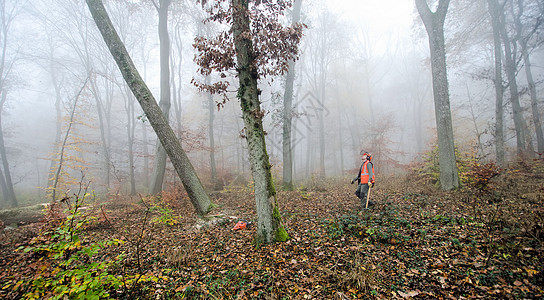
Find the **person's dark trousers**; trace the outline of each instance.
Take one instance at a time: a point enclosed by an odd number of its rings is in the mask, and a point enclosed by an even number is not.
[[[361,184],[360,187],[360,195],[359,197],[361,201],[361,205],[362,209],[364,209],[366,205],[366,201],[369,189],[369,188],[368,184]],[[375,204],[373,202],[369,200],[368,206],[370,207],[371,206]]]

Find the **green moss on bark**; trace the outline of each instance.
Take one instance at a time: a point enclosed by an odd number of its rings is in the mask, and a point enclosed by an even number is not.
[[[276,204],[274,207],[273,215],[274,221],[277,225],[278,224],[277,228],[275,232],[275,242],[282,242],[286,241],[290,238],[287,232],[283,226],[281,220],[281,216],[278,208]]]

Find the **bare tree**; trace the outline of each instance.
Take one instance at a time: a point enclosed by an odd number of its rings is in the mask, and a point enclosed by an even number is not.
[[[158,5],[154,0],[153,3],[159,14],[159,29],[160,51],[160,100],[159,105],[168,123],[171,104],[170,95],[170,64],[169,60],[170,50],[170,44],[168,30],[168,11],[171,0],[160,0]],[[159,193],[162,189],[166,167],[166,153],[162,144],[158,141],[149,190],[150,195]]]
[[[57,191],[61,177],[63,168],[65,168],[65,162],[67,154],[68,143],[75,121],[77,105],[79,100],[82,93],[85,89],[89,81],[89,77],[87,77],[84,82],[82,86],[74,98],[73,106],[71,108],[66,131],[62,140],[58,147],[59,152],[58,155],[58,163],[50,186],[51,192],[52,201],[57,200]]]
[[[128,86],[125,85],[125,88],[123,92],[123,96],[125,101],[125,109],[127,116],[127,123],[126,127],[127,131],[128,149],[129,174],[130,186],[130,195],[132,196],[136,195],[136,190],[135,167],[134,151],[135,137],[135,127],[136,129],[135,118],[134,97],[130,90]]]
[[[456,164],[454,140],[451,116],[446,61],[445,41],[444,34],[444,23],[448,8],[449,0],[440,0],[436,12],[432,12],[427,4],[426,0],[416,0],[416,6],[425,26],[428,35],[430,48],[433,88],[437,129],[439,153],[440,177],[440,181],[442,189],[449,190],[458,188],[459,184],[458,170]]]
[[[286,79],[283,108],[283,141],[282,145],[283,153],[283,188],[286,190],[293,190],[293,168],[292,137],[291,132],[292,132],[293,102],[293,88],[295,76],[295,61],[293,60],[289,62],[289,68]],[[295,24],[300,21],[300,16],[302,0],[294,1],[292,16],[292,23]]]
[[[327,147],[325,139],[325,126],[327,90],[330,79],[330,72],[333,61],[342,57],[344,51],[339,50],[344,44],[345,38],[343,38],[342,26],[337,18],[330,11],[326,11],[320,14],[315,27],[308,32],[306,42],[308,43],[305,54],[304,78],[310,86],[310,93],[305,93],[306,98],[314,103],[311,104],[313,110],[309,113],[316,116],[317,126],[308,129],[308,133],[306,161],[307,177],[312,169],[310,167],[314,153],[318,152],[319,156],[317,163],[319,176],[326,177],[325,163],[325,159]],[[313,138],[314,133],[313,129],[317,129],[317,147],[315,146],[316,142]]]
[[[520,103],[518,86],[516,77],[517,71],[516,57],[517,55],[516,50],[511,48],[516,46],[516,41],[509,36],[506,26],[506,17],[504,4],[499,9],[499,30],[503,44],[504,56],[505,60],[504,69],[507,77],[511,103],[513,111],[513,117],[516,134],[516,145],[518,154],[522,155],[526,154],[526,136],[522,108]]]
[[[495,148],[497,164],[500,166],[504,166],[504,128],[503,119],[504,113],[503,104],[504,90],[502,72],[502,46],[500,30],[500,11],[501,9],[497,0],[488,0],[488,10],[491,17],[491,21],[493,33],[494,47],[494,66],[495,70],[494,74],[495,98],[496,107],[495,112],[495,130],[494,134],[495,138]]]
[[[18,206],[18,202],[14,190],[6,148],[4,136],[4,131],[2,127],[2,116],[5,111],[6,103],[8,99],[7,95],[9,91],[8,81],[12,73],[12,69],[15,59],[8,57],[8,48],[10,35],[10,30],[12,23],[18,12],[18,8],[12,1],[0,0],[0,45],[1,49],[0,60],[0,157],[2,161],[2,169],[3,175],[0,179],[4,194],[7,198],[3,200],[14,207]]]
[[[536,84],[533,78],[532,64],[530,57],[529,41],[534,37],[536,32],[541,28],[544,23],[544,17],[539,9],[535,7],[534,12],[537,17],[528,18],[535,22],[531,25],[522,23],[522,18],[527,8],[524,0],[517,0],[517,12],[514,16],[514,23],[518,38],[517,40],[521,48],[521,56],[523,60],[530,98],[531,100],[531,108],[537,141],[537,150],[540,155],[544,154],[544,138],[538,105]]]

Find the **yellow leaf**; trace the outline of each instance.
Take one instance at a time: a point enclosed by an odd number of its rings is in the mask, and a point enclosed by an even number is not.
[[[536,271],[538,270],[534,270],[532,269],[526,268],[526,270],[528,274],[529,277],[532,277],[540,272]]]

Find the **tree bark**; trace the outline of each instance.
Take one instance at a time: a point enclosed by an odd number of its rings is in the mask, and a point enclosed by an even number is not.
[[[8,198],[4,200],[8,203],[13,207],[18,207],[18,202],[14,191],[9,164],[7,157],[7,154],[5,146],[3,129],[2,126],[1,115],[2,111],[0,108],[0,153],[2,161],[2,166],[6,189]],[[2,97],[5,98],[5,92],[3,92]]]
[[[519,38],[518,41],[521,47],[521,54],[523,59],[525,72],[531,101],[531,108],[537,141],[537,151],[540,155],[544,155],[544,139],[538,106],[537,93],[536,86],[531,68],[532,66],[528,49],[528,41],[538,28],[537,25],[526,37],[520,37],[524,26],[520,20],[524,10],[524,5],[523,0],[517,0],[518,8],[518,13],[515,17],[515,23]],[[530,133],[526,134],[530,137]],[[541,20],[536,22],[542,22]]]
[[[215,105],[212,93],[207,93],[208,101],[209,118],[208,122],[209,126],[208,127],[208,131],[210,147],[210,154],[211,182],[215,189],[219,189],[221,188],[218,180],[216,167],[215,152],[214,124],[215,112]],[[205,80],[206,80],[206,84],[210,84],[210,78],[208,75]]]
[[[3,173],[3,172],[0,167],[0,189],[2,193],[2,199],[6,205],[6,206],[9,205],[11,206],[11,204],[9,200],[10,196],[8,192],[8,191],[5,179]]]
[[[15,15],[4,11],[6,7],[3,7],[1,17],[1,33],[2,37],[1,39],[2,45],[0,61],[0,91],[1,95],[0,106],[0,154],[2,162],[4,179],[6,188],[5,191],[8,198],[5,199],[6,203],[10,202],[13,208],[18,206],[18,205],[13,186],[5,145],[1,118],[7,99],[7,92],[6,79],[10,73],[13,62],[7,62],[8,38],[9,29]],[[5,6],[4,2],[1,3]]]
[[[260,107],[259,95],[260,91],[257,86],[258,77],[250,32],[250,24],[248,8],[248,0],[232,0],[233,12],[233,32],[239,82],[239,88],[237,94],[242,110],[252,174],[254,181],[254,190],[258,220],[256,241],[263,243],[269,243],[279,241],[285,241],[288,237],[287,233],[283,227],[277,203],[276,193],[271,173],[271,167],[266,149],[265,138],[262,121],[264,114]]]
[[[296,62],[293,60],[289,62],[289,69],[286,78],[286,84],[284,96],[283,115],[283,141],[282,145],[283,151],[283,189],[291,191],[294,189],[293,182],[293,165],[292,142],[292,134],[293,100],[293,96]],[[300,19],[301,5],[302,0],[295,0],[293,7],[292,24],[298,23]]]
[[[134,162],[134,152],[135,130],[136,125],[135,122],[134,101],[133,96],[127,86],[125,86],[125,102],[126,100],[125,108],[127,115],[127,131],[128,149],[129,169],[130,191],[130,195],[132,196],[136,195],[135,165]]]
[[[160,0],[160,4],[157,8],[159,15],[159,29],[160,51],[160,100],[159,105],[168,123],[169,120],[169,113],[171,105],[170,96],[170,69],[169,60],[170,46],[168,30],[168,11],[171,0]],[[157,144],[156,152],[149,191],[150,194],[158,194],[162,189],[166,167],[166,153],[164,148],[160,141]]]
[[[456,164],[454,140],[451,116],[447,74],[444,29],[444,23],[449,3],[449,0],[440,0],[436,13],[431,12],[425,0],[416,0],[416,6],[427,31],[429,39],[431,62],[434,100],[439,152],[440,180],[442,189],[446,190],[450,190],[458,188],[459,184],[458,170]]]
[[[54,52],[55,48],[52,42],[50,40],[49,47],[50,63],[49,68],[49,72],[51,76],[51,80],[55,91],[55,101],[56,121],[55,140],[53,146],[53,150],[52,152],[54,156],[59,152],[59,148],[61,140],[61,129],[62,111],[61,106],[62,100],[61,91],[62,79],[60,83],[57,77],[57,73],[54,68]],[[53,182],[53,176],[55,169],[56,163],[54,159],[51,159],[49,170],[48,177],[47,187],[51,187]]]
[[[537,141],[537,150],[540,155],[544,155],[544,136],[542,128],[542,124],[540,118],[540,111],[538,107],[538,99],[537,95],[536,86],[531,69],[531,64],[529,55],[526,47],[522,48],[526,75],[527,80],[530,94],[531,104],[531,108]]]
[[[92,93],[96,101],[98,118],[99,120],[100,135],[102,146],[103,153],[104,157],[103,158],[104,178],[105,192],[109,193],[110,183],[111,156],[110,151],[110,139],[108,138],[110,129],[110,124],[108,114],[111,114],[111,110],[108,109],[108,100],[103,100],[98,89],[96,82],[97,78],[93,74],[91,80],[91,87]],[[109,92],[107,87],[109,85],[106,81],[106,94],[105,99],[109,97],[107,94]]]
[[[320,178],[324,179],[326,177],[325,162],[325,121],[324,119],[325,115],[324,113],[326,92],[327,78],[326,73],[324,68],[321,73],[321,82],[320,87],[321,89],[319,93],[319,98],[318,102],[320,106],[317,112],[319,127],[319,174]],[[325,52],[323,54],[322,66],[325,66]]]
[[[494,45],[494,54],[495,72],[494,83],[496,96],[495,123],[495,148],[497,164],[500,166],[504,166],[504,124],[503,120],[504,112],[503,106],[504,90],[502,72],[502,46],[500,32],[500,8],[497,0],[488,0],[488,9],[491,16],[491,21],[493,33]]]
[[[505,72],[507,76],[509,90],[510,92],[510,98],[513,110],[513,117],[516,134],[516,143],[518,155],[524,155],[526,151],[525,143],[526,141],[524,123],[520,101],[516,77],[516,73],[515,52],[512,51],[511,40],[506,30],[504,7],[499,10],[500,25],[499,28],[504,47],[505,68]]]
[[[131,89],[134,95],[140,104],[150,123],[166,151],[170,159],[188,194],[190,199],[198,214],[202,215],[207,213],[211,208],[211,202],[202,185],[193,167],[175,134],[152,94],[140,76],[126,49],[115,30],[111,21],[101,0],[86,0],[87,4],[95,22],[103,37],[125,80]]]

